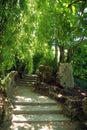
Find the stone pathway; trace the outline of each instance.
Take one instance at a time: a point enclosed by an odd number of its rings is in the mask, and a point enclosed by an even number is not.
[[[23,87],[16,86],[18,87],[14,88],[14,92],[12,100],[13,106],[12,123],[10,127],[5,129],[5,128],[2,130],[6,129],[4,130],[76,130],[77,125],[74,124],[69,118],[64,116],[62,111],[62,107],[60,103],[57,103],[53,100],[46,96],[43,96],[34,92],[33,92],[31,87]]]
[[[21,87],[21,85],[14,88],[11,88],[12,96],[11,100],[12,100],[13,107],[12,120],[10,126],[7,126],[5,121],[3,128],[1,129],[0,130],[81,130],[79,129],[77,124],[71,121],[71,119],[65,116],[64,115],[63,113],[61,104],[53,100],[46,96],[38,94],[39,93],[34,92],[32,87],[25,85],[27,86],[23,86],[23,83]]]

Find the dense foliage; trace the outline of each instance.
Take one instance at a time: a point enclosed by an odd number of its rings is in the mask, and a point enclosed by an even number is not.
[[[40,64],[49,65],[56,69],[57,68],[59,63],[68,62],[72,63],[74,70],[74,75],[78,77],[83,79],[87,79],[87,46],[87,4],[86,0],[34,0],[0,0],[0,73],[1,75],[6,73],[13,69],[19,70],[22,66],[24,66],[27,72],[31,73],[32,72],[36,72]]]

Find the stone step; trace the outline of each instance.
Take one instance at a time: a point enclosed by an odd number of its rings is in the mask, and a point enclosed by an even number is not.
[[[23,113],[23,112],[27,113],[31,113],[29,112],[33,113],[37,112],[35,113],[46,113],[44,112],[48,113],[46,112],[50,113],[54,113],[52,112],[57,113],[62,113],[62,107],[57,105],[52,105],[54,106],[50,105],[52,106],[47,105],[43,106],[37,105],[38,106],[26,105],[28,106],[24,105],[25,106],[21,105],[15,105],[13,109],[13,113],[17,113],[16,112],[18,113],[19,110],[19,113]]]
[[[40,122],[38,123],[43,122],[59,122],[70,121],[70,119],[69,118],[64,116],[65,115],[59,114],[45,114],[35,115],[31,115],[25,114],[17,115],[13,114],[12,121],[12,122],[19,123],[25,123],[23,122],[30,123],[35,123],[36,121],[36,123]]]
[[[36,76],[24,76],[26,75],[22,76],[22,79],[29,80],[37,80],[38,76],[34,77]],[[17,74],[16,79],[21,79]]]
[[[64,113],[60,110],[43,110],[45,111],[41,110],[13,110],[13,114],[19,115],[20,114],[28,114],[29,115],[34,114],[32,115],[39,114],[37,115],[46,114],[60,114]]]
[[[55,102],[51,103],[50,101],[50,103],[46,102],[41,103],[43,102],[16,102],[12,101],[12,104],[16,105],[25,106],[29,105],[32,106],[38,106],[36,105],[41,106],[51,106],[49,107],[53,106],[56,106],[58,104]],[[61,105],[57,106],[60,107],[61,107]]]
[[[23,123],[13,123],[11,126],[11,130],[81,130],[80,127],[79,127],[71,122],[69,121],[65,121],[63,122],[44,122],[40,123],[42,122],[38,123],[37,122],[35,123],[36,122],[32,123],[28,122],[29,123],[24,122],[26,123],[21,122]],[[7,129],[7,126],[5,130],[8,130],[10,129]]]
[[[32,80],[30,81],[34,80],[37,80],[37,78],[33,78],[32,76],[32,78],[24,77],[20,79],[24,80]],[[21,78],[17,78],[19,79]]]
[[[56,104],[56,102],[51,101],[53,100],[41,98],[36,98],[32,97],[31,99],[31,97],[27,98],[29,97],[24,98],[24,96],[16,96],[16,97],[12,99],[12,103],[15,104],[32,104],[36,105],[36,104],[40,105],[43,104],[41,105],[47,104],[51,105],[52,104]],[[32,96],[33,96],[33,95],[32,94]],[[40,99],[40,100],[39,101],[39,99]]]
[[[37,81],[16,81],[16,83],[25,85],[28,84],[33,84]]]
[[[20,82],[18,81],[25,82],[30,82],[28,81],[33,82],[37,81],[37,79],[31,79],[21,78],[23,79],[17,78],[16,81]]]
[[[37,78],[39,76],[35,74],[25,74],[24,77],[31,78]]]
[[[63,113],[62,110],[62,108],[57,106],[24,106],[16,105],[14,109],[13,110],[13,114],[59,114]]]
[[[22,86],[26,85],[25,86],[29,85],[33,85],[37,80],[38,76],[36,75],[24,75],[22,79],[18,77],[20,76],[16,75],[15,80],[17,85]]]
[[[34,82],[27,82],[29,83],[25,82],[17,82],[15,83],[19,86],[32,86],[32,85],[36,83]]]
[[[34,103],[38,103],[36,104],[43,103],[53,103],[53,104],[57,102],[55,101],[54,100],[49,98],[48,96],[44,96],[39,94],[35,92],[34,92],[32,87],[28,87],[22,86],[24,87],[20,86],[21,87],[17,86],[17,87],[13,89],[15,89],[14,92],[13,96],[14,98],[13,97],[12,102],[21,102]]]
[[[26,83],[27,82],[36,82],[38,80],[31,79],[33,80],[25,79],[16,79],[16,82]]]
[[[22,78],[24,79],[17,78],[16,80],[16,84],[20,86],[29,86],[35,84],[37,81],[37,79],[26,79]]]

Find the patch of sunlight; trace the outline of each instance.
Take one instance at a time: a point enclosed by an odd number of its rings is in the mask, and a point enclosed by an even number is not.
[[[42,128],[38,130],[53,130],[53,129],[52,125],[48,125],[50,124],[43,126],[42,127]]]
[[[86,96],[86,93],[81,93],[81,95]]]
[[[87,13],[87,8],[85,8],[84,11],[84,13]]]
[[[60,99],[63,95],[62,94],[58,94],[58,96]]]
[[[15,97],[18,101],[22,100],[23,101],[28,101],[26,102],[30,101],[28,102],[32,101],[32,98],[26,98],[22,96],[15,96]]]
[[[21,108],[22,107],[18,106],[17,105],[16,110],[21,110]]]
[[[34,130],[34,128],[31,124],[27,123],[14,123],[10,128],[15,130],[19,130],[21,127],[21,130],[25,129],[26,130],[30,130],[28,129]]]
[[[20,96],[15,96],[15,98],[20,99],[24,99],[24,97]]]
[[[40,99],[48,99],[48,97],[46,96],[39,96]]]
[[[30,98],[25,98],[25,101],[32,101],[32,99]]]
[[[13,115],[12,120],[12,121],[16,121],[14,120],[21,121],[22,120],[27,121],[27,120],[23,115],[17,116],[13,114],[12,117]]]

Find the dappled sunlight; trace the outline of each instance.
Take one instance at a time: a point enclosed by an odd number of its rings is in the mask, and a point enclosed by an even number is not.
[[[57,98],[60,98],[64,95],[61,94],[56,95],[59,97]]]
[[[38,130],[53,130],[53,129],[52,125],[44,125],[46,126],[41,126],[43,127]]]
[[[31,102],[32,100],[32,98],[28,98],[21,96],[15,96],[15,97],[18,101],[22,101]]]
[[[78,92],[81,93],[82,96],[87,96],[85,92],[81,92],[80,88],[79,90],[78,88]]]
[[[55,130],[53,129],[60,130],[64,130],[65,127],[65,130],[70,130],[72,129],[72,123],[65,122],[57,123],[52,122],[48,122],[48,123],[43,124],[45,123],[32,124],[34,123],[15,123],[11,125],[13,126],[9,127],[13,130]],[[75,126],[73,126],[73,130],[75,130]],[[68,129],[67,128],[68,126]]]
[[[69,122],[69,118],[66,117],[61,113],[62,109],[61,105],[58,102],[56,105],[56,101],[52,99],[51,99],[47,96],[42,95],[35,93],[31,91],[31,88],[25,87],[27,88],[23,87],[21,88],[23,89],[17,88],[16,92],[15,90],[15,95],[13,101],[13,107],[12,120],[12,124],[10,128],[13,130],[55,130],[53,129],[57,130],[57,129],[61,130],[66,128],[70,128],[70,126],[69,125],[64,123],[65,122]],[[64,96],[60,93],[55,95],[58,97],[61,98]],[[62,121],[63,123],[60,122]]]
[[[15,96],[15,98],[20,99],[24,99],[24,97],[19,96]]]
[[[30,125],[32,124],[26,123],[15,123],[9,128],[16,130],[20,130],[18,129],[23,130],[23,129],[27,130],[32,129],[30,130],[35,130],[34,126]]]
[[[16,130],[30,130],[28,129],[33,130],[37,130],[35,129],[40,130],[54,130],[53,125],[49,123],[45,124],[47,125],[41,124],[36,124],[22,123],[15,123],[9,128]]]
[[[39,99],[48,99],[48,97],[46,96],[39,96]]]
[[[12,117],[12,121],[18,120],[16,121],[23,121],[21,120],[26,121],[27,121],[26,117],[22,115],[17,116],[13,114]]]
[[[17,110],[21,110],[21,109],[20,105],[15,108]]]
[[[80,127],[74,126],[77,120],[81,126],[85,125],[85,121],[87,121],[87,1],[85,0],[22,0],[1,0],[1,4],[0,9],[1,13],[0,18],[0,62],[1,60],[0,69],[0,130],[81,130]],[[70,124],[71,121],[74,124]],[[5,126],[5,129],[1,128]]]
[[[81,95],[86,96],[87,96],[86,93],[81,93]]]

